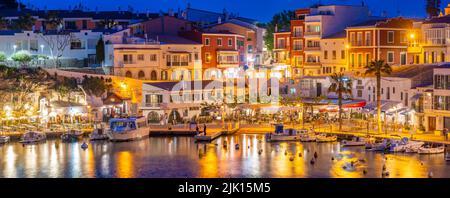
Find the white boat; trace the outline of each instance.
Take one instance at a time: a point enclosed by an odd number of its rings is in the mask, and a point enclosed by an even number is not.
[[[107,134],[110,140],[113,141],[127,141],[131,140],[140,139],[148,136],[149,134],[149,128],[147,125],[147,121],[144,117],[134,118],[114,118],[109,121],[110,130],[109,130]]]
[[[41,142],[46,140],[46,134],[41,132],[32,131],[28,131],[30,132],[27,132],[23,135],[22,136],[20,141],[18,142],[23,143],[32,143]]]
[[[107,129],[101,124],[99,124],[94,126],[95,128],[91,134],[90,133],[89,138],[91,141],[102,140],[107,140],[109,138],[106,132]]]
[[[82,139],[83,135],[83,132],[82,131],[70,129],[71,130],[69,130],[61,135],[61,139],[64,141],[76,141]]]
[[[421,147],[418,149],[418,153],[421,154],[435,154],[444,153],[445,148],[444,146],[440,146],[438,147]]]
[[[324,135],[320,135],[316,136],[316,142],[320,142],[318,143],[325,142],[333,142],[337,141],[337,136],[331,135],[332,136]]]
[[[405,152],[408,150],[411,152],[417,152],[419,148],[423,146],[424,144],[424,142],[416,141],[409,141],[407,140],[406,142],[404,141],[399,142],[393,146],[391,146],[390,151],[393,152]]]
[[[342,146],[362,146],[366,145],[366,141],[365,138],[356,136],[351,139],[353,140],[344,140],[341,142]]]
[[[10,141],[10,137],[8,136],[0,136],[0,144],[8,143]]]
[[[303,142],[312,142],[316,141],[316,137],[315,133],[311,132],[309,133],[301,134],[300,137],[300,141]]]

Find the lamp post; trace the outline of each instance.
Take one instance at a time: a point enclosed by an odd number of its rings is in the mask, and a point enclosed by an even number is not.
[[[45,53],[43,51],[43,50],[45,46],[42,44],[40,46],[41,50],[41,54]]]
[[[16,53],[17,45],[13,45],[14,53]]]

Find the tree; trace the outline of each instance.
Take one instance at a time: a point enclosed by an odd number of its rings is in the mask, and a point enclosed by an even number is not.
[[[60,97],[59,96],[58,100],[67,96],[68,96],[68,100],[70,103],[71,99],[71,93],[75,91],[78,91],[79,89],[77,85],[77,82],[75,78],[70,78],[64,77],[63,80],[57,80],[57,82],[54,87],[54,90],[58,93]]]
[[[7,61],[6,60],[6,54],[5,56],[4,52],[0,52],[0,63]]]
[[[426,13],[427,13],[429,18],[435,17],[439,15],[440,11],[440,8],[441,0],[426,0]]]
[[[281,30],[282,29],[290,29],[290,20],[295,16],[295,12],[288,10],[290,11],[283,10],[283,11],[274,15],[269,23],[265,24],[261,24],[260,26],[265,26],[266,28],[266,33],[264,37],[265,44],[268,50],[271,51],[274,49],[274,35],[273,35],[276,30],[275,29]]]
[[[100,97],[107,91],[108,91],[109,87],[102,78],[96,77],[84,76],[84,78],[81,85],[83,89],[86,93],[87,94],[95,96]]]
[[[332,92],[337,94],[338,98],[338,109],[339,107],[338,113],[339,127],[339,131],[342,131],[342,101],[345,94],[351,95],[352,93],[352,82],[350,78],[345,77],[343,73],[334,73],[331,77],[332,82],[328,90],[328,92]]]
[[[51,58],[54,60],[55,68],[61,66],[60,57],[62,57],[65,50],[70,44],[72,42],[70,41],[74,39],[74,35],[69,32],[58,30],[54,33],[46,34],[44,33],[40,34],[41,39],[45,42],[50,51]]]
[[[23,50],[20,50],[11,56],[11,59],[19,63],[21,67],[27,67],[30,62],[31,62],[32,58],[31,54],[27,51]]]
[[[99,22],[99,23],[101,27],[100,28],[108,29],[112,29],[116,24],[114,20],[110,19],[104,19]]]
[[[366,76],[368,74],[375,75],[376,77],[376,84],[377,104],[377,117],[378,131],[381,135],[382,131],[381,114],[381,75],[384,74],[389,74],[393,71],[390,65],[384,62],[384,60],[376,60],[371,62],[370,63],[370,64],[365,67],[366,71],[365,72]]]
[[[63,23],[63,19],[60,17],[59,16],[59,12],[57,11],[49,11],[45,19],[46,19],[45,23],[48,28],[52,30],[57,30],[58,32],[58,28],[61,27],[62,23]]]
[[[96,48],[96,55],[97,63],[102,64],[105,59],[105,51],[104,42],[102,38],[100,38],[97,43]]]
[[[36,20],[30,13],[27,13],[24,15],[19,16],[18,20],[16,20],[14,25],[15,29],[22,30],[32,30],[32,26],[33,27]]]
[[[8,21],[5,19],[3,18],[5,17],[0,16],[0,30],[7,30],[9,25]]]

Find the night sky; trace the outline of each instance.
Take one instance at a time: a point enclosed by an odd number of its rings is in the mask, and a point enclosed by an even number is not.
[[[185,8],[188,2],[192,3],[190,7],[220,12],[225,8],[229,11],[237,13],[241,16],[255,19],[264,22],[269,21],[273,14],[285,9],[292,10],[296,8],[307,7],[314,3],[319,2],[319,0],[22,0],[26,5],[28,2],[42,9],[46,4],[48,9],[53,9],[60,8],[67,9],[70,5],[74,5],[82,2],[82,4],[94,10],[96,6],[100,10],[116,10],[120,6],[123,11],[130,5],[136,10],[156,12],[160,10],[166,11],[170,8],[176,10],[179,8]],[[425,17],[425,0],[364,0],[374,15],[379,15],[385,10],[390,17],[399,15],[410,17]],[[362,0],[320,0],[321,4],[361,5]],[[450,2],[449,0],[442,0],[442,8]]]

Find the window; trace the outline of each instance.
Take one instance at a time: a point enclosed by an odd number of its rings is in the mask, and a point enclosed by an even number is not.
[[[346,54],[345,56],[346,53],[345,50],[341,50],[341,59],[345,59]]]
[[[353,68],[355,65],[355,53],[354,55],[352,52],[351,57],[350,63]]]
[[[210,63],[211,59],[211,57],[210,53],[206,52],[208,53],[205,53],[205,61],[206,63]]]
[[[82,40],[77,39],[76,40],[72,40],[71,43],[71,49],[84,49],[84,47],[81,41]]]
[[[248,53],[252,53],[253,51],[253,46],[252,45],[248,45]]]
[[[387,52],[387,63],[394,63],[394,52]]]
[[[231,43],[233,43],[231,38],[229,38],[228,41],[228,46],[232,46],[233,44]]]
[[[36,51],[37,53],[38,49],[38,41],[36,40],[30,40],[30,50],[32,51]]]
[[[328,59],[328,51],[326,49],[324,52],[324,59]]]
[[[401,31],[400,34],[400,42],[403,43],[407,43],[407,39],[406,32],[405,31]]]
[[[294,40],[293,43],[293,50],[298,51],[302,50],[303,44],[302,40]]]
[[[357,97],[362,97],[362,90],[357,90]]]
[[[124,54],[123,57],[123,62],[126,64],[132,64],[133,62],[133,56],[130,54]]]
[[[217,40],[217,44],[218,46],[222,46],[222,39],[220,38],[218,39]]]
[[[362,32],[358,32],[357,35],[357,46],[361,46],[362,44]]]
[[[350,42],[352,46],[355,46],[356,44],[355,32],[351,32],[350,35]]]
[[[277,44],[276,48],[278,49],[282,49],[286,48],[286,43],[284,38],[278,38],[277,40]]]
[[[365,65],[368,66],[370,62],[370,54],[368,53],[366,53],[365,61]]]
[[[365,32],[365,45],[367,46],[371,46],[372,45],[371,40],[371,32]]]
[[[362,63],[363,58],[362,60],[362,54],[358,54],[358,65],[360,68],[363,64]]]
[[[336,50],[333,50],[332,53],[332,59],[335,60],[336,60],[337,56],[337,54]]]
[[[194,60],[198,60],[199,58],[197,51],[195,54],[194,52]]]
[[[389,100],[390,100],[390,87],[387,87],[387,94],[386,99]]]
[[[205,38],[205,45],[208,46],[210,45],[210,39],[209,38]]]
[[[406,65],[406,53],[401,53],[400,56],[400,64],[402,65]]]
[[[388,31],[387,34],[387,40],[388,38],[387,42],[390,43],[394,43],[394,31]]]
[[[138,54],[137,57],[138,61],[144,61],[144,55],[142,54]]]
[[[155,54],[150,54],[150,61],[157,61],[157,55]]]
[[[303,35],[303,28],[301,27],[294,27],[293,30],[293,37],[302,37]]]

